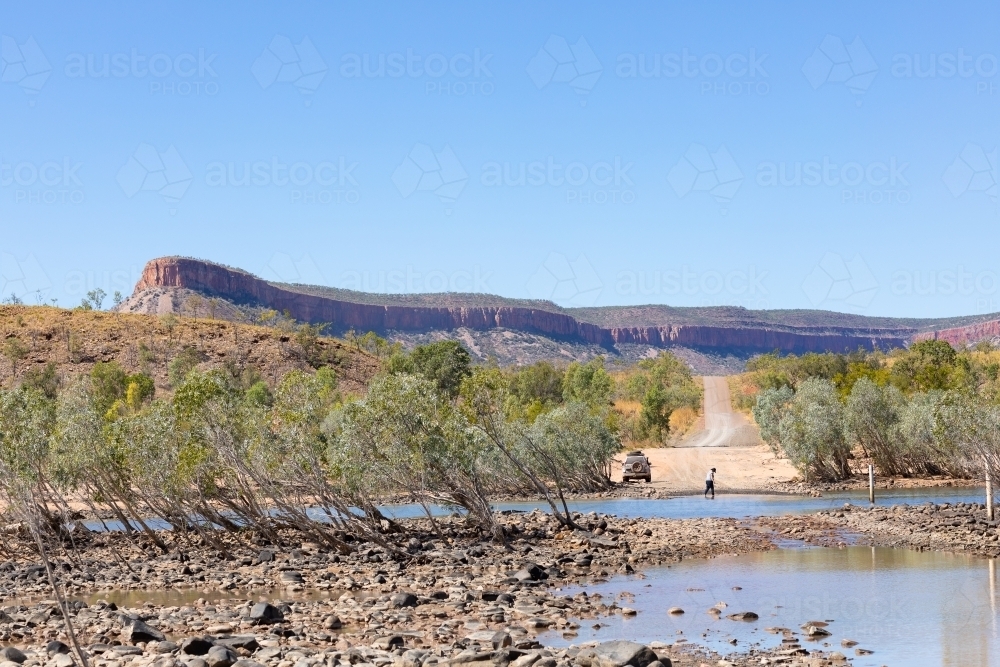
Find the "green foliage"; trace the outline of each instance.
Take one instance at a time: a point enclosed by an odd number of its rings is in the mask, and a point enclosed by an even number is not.
[[[909,349],[896,355],[891,370],[892,383],[904,391],[917,391],[946,390],[955,386],[959,370],[956,363],[958,355],[948,342],[940,340],[923,340],[913,344]]]
[[[173,388],[179,386],[190,372],[195,369],[198,364],[205,360],[205,356],[201,351],[193,347],[186,346],[168,363],[168,376],[170,384]]]
[[[641,360],[626,382],[626,397],[640,402],[641,410],[637,434],[640,439],[651,438],[659,442],[665,442],[670,434],[670,417],[674,411],[682,407],[689,407],[697,412],[701,405],[702,389],[694,381],[689,368],[684,362],[668,352],[663,352],[654,359]]]
[[[3,344],[2,351],[3,355],[10,361],[14,375],[16,375],[18,363],[28,356],[29,350],[27,346],[16,337],[13,336],[6,339]]]
[[[21,382],[21,386],[27,389],[33,389],[39,391],[52,401],[57,397],[59,389],[61,385],[61,380],[57,372],[56,364],[50,360],[44,367],[40,369],[36,367],[26,371]]]
[[[794,396],[794,391],[787,385],[783,385],[779,388],[769,387],[760,392],[752,409],[752,413],[759,430],[760,436],[777,454],[780,450],[780,424],[784,409]]]
[[[246,390],[245,394],[248,401],[258,406],[267,407],[273,405],[274,398],[267,384],[263,381],[258,381],[252,385]]]
[[[570,402],[538,417],[530,427],[525,442],[530,442],[533,446],[522,446],[522,457],[532,468],[540,471],[549,482],[583,490],[598,488],[605,484],[609,474],[609,462],[621,448],[621,441],[608,427],[604,420],[594,414],[584,403]]]
[[[868,377],[861,377],[853,386],[847,401],[844,412],[846,437],[860,446],[867,457],[871,458],[883,474],[895,475],[909,473],[905,448],[900,446],[903,439],[899,431],[901,414],[907,400],[896,387],[880,385]]]
[[[471,358],[468,352],[462,345],[455,341],[446,340],[418,346],[411,353],[397,352],[387,361],[386,370],[391,374],[415,374],[423,376],[435,384],[441,394],[450,398],[457,397],[463,379],[471,375]]]
[[[508,409],[511,416],[520,416],[532,423],[539,415],[553,409],[563,402],[563,386],[565,371],[545,360],[509,371],[510,399]]]
[[[614,386],[613,380],[604,367],[604,357],[598,356],[584,364],[573,362],[567,367],[563,380],[563,399],[568,402],[573,401],[579,402],[594,408],[605,409],[610,405]]]
[[[152,378],[142,373],[128,375],[117,362],[97,362],[91,372],[90,378],[93,394],[93,400],[100,414],[109,415],[117,410],[121,406],[125,406],[127,400],[131,400],[131,406],[134,410],[142,403],[153,396],[155,389]],[[131,398],[128,396],[132,385]]]
[[[362,335],[353,337],[352,340],[359,350],[363,350],[375,356],[380,359],[386,359],[401,351],[401,343],[395,343],[390,344],[387,340],[377,335],[375,332],[369,331]]]
[[[881,366],[877,359],[870,357],[862,361],[849,361],[846,373],[839,373],[832,378],[842,401],[847,399],[856,383],[862,379],[866,379],[880,387],[886,386],[890,379],[889,370]]]
[[[781,445],[792,463],[803,473],[807,480],[836,480],[848,477],[850,473],[848,462],[851,450],[843,435],[843,409],[834,386],[829,380],[818,378],[809,378],[800,383],[799,387],[783,414],[778,428]]]

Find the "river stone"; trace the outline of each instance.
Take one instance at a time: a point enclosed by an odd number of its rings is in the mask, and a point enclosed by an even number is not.
[[[404,652],[401,657],[402,667],[420,667],[428,653],[428,650],[418,649],[411,649]]]
[[[226,646],[219,645],[213,647],[205,654],[204,659],[209,667],[229,667],[237,661],[238,657],[236,653]]]
[[[282,654],[282,648],[275,646],[270,646],[263,648],[254,655],[260,661],[269,661],[281,658]]]
[[[668,611],[669,614],[676,615],[684,614],[685,613],[683,609],[679,607],[671,607]]]
[[[203,658],[199,657],[191,657],[189,658],[184,658],[182,663],[187,665],[187,667],[207,667],[207,664]]]
[[[303,577],[301,573],[296,571],[282,571],[280,574],[280,580],[284,583],[303,583],[304,581]]]
[[[504,648],[511,645],[512,641],[510,635],[505,632],[490,630],[481,630],[483,631],[474,632],[468,635],[466,639],[473,642],[490,644],[496,649]]]
[[[332,615],[324,618],[323,623],[323,628],[330,630],[337,630],[342,628],[343,624],[341,620],[336,615]]]
[[[164,641],[166,638],[163,633],[142,621],[137,619],[129,621],[124,627],[121,632],[122,638],[126,641],[134,643],[156,641]]]
[[[256,624],[266,624],[284,621],[284,616],[278,608],[268,603],[261,602],[253,605],[250,614],[250,621]]]
[[[19,664],[26,662],[27,656],[21,651],[14,647],[6,647],[0,650],[0,661],[13,662]]]
[[[241,659],[234,663],[234,667],[266,667],[259,662],[253,660],[247,659]]]
[[[813,625],[807,625],[803,630],[806,635],[810,637],[817,637],[828,636],[832,634],[832,633],[824,628]]]
[[[727,615],[728,619],[736,621],[755,621],[760,617],[754,612],[750,611],[741,612]]]
[[[508,667],[532,667],[541,657],[540,653],[533,651],[516,658]]]
[[[178,650],[178,646],[175,642],[167,640],[167,641],[156,642],[154,647],[151,649],[152,644],[147,644],[147,650],[151,650],[156,653],[161,654],[173,653],[173,652]]]
[[[258,561],[261,563],[273,562],[275,557],[274,551],[268,550],[261,550],[258,555]]]
[[[214,644],[227,646],[234,650],[242,648],[252,653],[258,650],[260,647],[256,637],[252,635],[233,635],[235,636],[217,638]]]
[[[72,667],[75,663],[73,658],[70,654],[64,653],[57,653],[52,660],[52,664],[56,667]]]
[[[417,596],[411,593],[405,592],[400,592],[391,596],[390,601],[391,605],[396,608],[413,607],[417,606],[418,600]]]
[[[657,660],[656,654],[649,648],[643,644],[625,640],[616,640],[602,643],[590,651],[591,656],[590,667],[646,667],[651,663]],[[580,657],[585,653],[581,650]]]
[[[180,653],[185,655],[202,656],[206,654],[214,645],[212,641],[201,637],[190,637],[183,640],[180,645]]]
[[[376,639],[372,644],[373,648],[384,650],[391,650],[395,648],[401,648],[404,644],[404,638],[400,635],[387,635]]]
[[[50,656],[57,654],[66,653],[66,654],[70,653],[70,648],[64,643],[57,640],[49,642],[46,646],[46,653]]]

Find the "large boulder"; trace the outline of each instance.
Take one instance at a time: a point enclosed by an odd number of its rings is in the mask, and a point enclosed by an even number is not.
[[[406,592],[400,592],[391,596],[390,601],[391,606],[395,608],[415,607],[418,603],[418,599],[416,595]]]
[[[219,645],[214,646],[205,654],[204,659],[209,667],[230,667],[240,658],[233,650],[226,646]]]
[[[6,647],[0,650],[0,661],[9,662],[13,662],[19,664],[23,663],[27,660],[27,656],[20,650],[14,647]]]
[[[279,622],[284,620],[284,616],[281,610],[268,603],[260,602],[253,605],[250,614],[250,619],[253,624],[266,624]]]
[[[658,660],[657,656],[650,648],[643,644],[625,640],[617,640],[602,643],[592,649],[581,651],[577,658],[577,662],[587,667],[645,667]]]
[[[213,641],[199,637],[190,637],[183,640],[180,645],[180,652],[185,655],[204,656],[214,645]]]
[[[141,642],[160,641],[167,640],[163,633],[142,621],[137,619],[128,620],[121,633],[123,640],[131,644],[136,644]]]

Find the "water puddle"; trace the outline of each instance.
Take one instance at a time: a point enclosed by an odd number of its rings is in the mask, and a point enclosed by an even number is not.
[[[595,640],[626,639],[672,643],[681,639],[713,648],[721,653],[743,652],[755,645],[770,648],[780,645],[783,635],[766,629],[787,628],[797,633],[794,637],[807,650],[840,651],[859,666],[897,665],[942,666],[1000,665],[995,561],[958,555],[883,548],[853,547],[841,549],[782,549],[764,553],[686,561],[670,567],[646,569],[641,576],[619,576],[600,584],[565,589],[562,594],[600,593],[606,602],[638,610],[637,616],[580,621],[579,636],[566,639],[554,631],[540,636],[542,643],[560,645]],[[826,623],[829,636],[809,640],[801,626],[811,621]],[[875,653],[856,657],[854,648],[840,645],[844,638],[858,642],[857,646]],[[760,617],[751,621],[730,620],[727,615],[751,611]],[[684,614],[668,614],[671,607],[682,607]],[[720,614],[708,613],[713,606],[720,608]]]

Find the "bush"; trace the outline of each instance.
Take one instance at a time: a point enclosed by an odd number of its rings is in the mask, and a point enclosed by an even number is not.
[[[186,346],[171,360],[168,366],[168,377],[171,386],[176,388],[182,384],[189,373],[196,368],[198,364],[204,361],[204,354],[194,347]]]
[[[850,451],[843,434],[843,409],[834,386],[829,380],[811,378],[802,382],[785,410],[778,427],[780,443],[787,456],[807,480],[819,480],[832,481],[850,477],[849,461]]]

